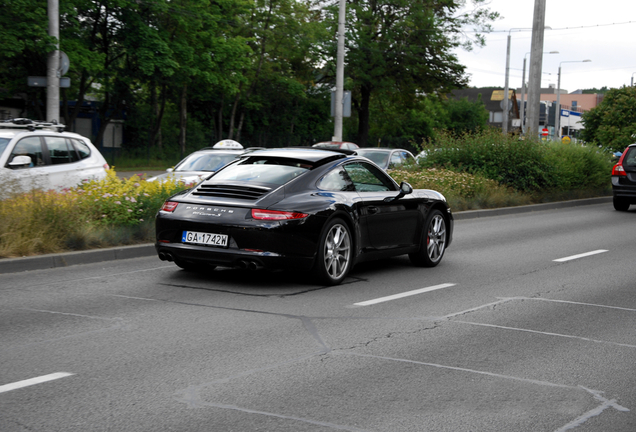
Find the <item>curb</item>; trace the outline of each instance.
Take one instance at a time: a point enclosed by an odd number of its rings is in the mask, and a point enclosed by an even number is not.
[[[69,266],[143,257],[151,256],[156,254],[156,252],[154,244],[140,244],[142,245],[123,246],[110,248],[41,255],[31,257],[0,259],[0,274],[46,269]]]
[[[146,244],[80,251],[42,255],[31,257],[0,259],[0,274],[13,273],[62,267],[111,261],[153,256],[157,254],[153,243]],[[611,197],[603,197],[523,206],[481,210],[472,210],[453,213],[454,220],[468,220],[472,219],[505,215],[517,214],[587,205],[610,203],[613,199]]]
[[[463,220],[487,217],[525,213],[531,212],[557,209],[574,207],[578,206],[611,203],[614,197],[608,197],[603,197],[583,199],[531,205],[493,209],[477,210],[472,210],[453,213],[454,220]]]

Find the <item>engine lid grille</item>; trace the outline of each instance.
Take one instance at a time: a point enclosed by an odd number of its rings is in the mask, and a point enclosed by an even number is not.
[[[200,184],[192,193],[192,195],[208,197],[215,197],[241,199],[252,200],[256,200],[268,193],[271,189],[266,187],[250,186],[227,185],[213,184]]]

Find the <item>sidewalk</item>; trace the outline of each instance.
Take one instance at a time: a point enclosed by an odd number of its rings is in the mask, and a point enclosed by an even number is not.
[[[140,244],[142,245],[125,246],[101,249],[42,255],[38,256],[19,258],[0,259],[0,274],[46,269],[93,263],[153,256],[156,252],[153,244]],[[530,212],[597,204],[612,203],[612,196],[596,198],[523,206],[494,209],[466,211],[453,213],[455,221],[487,217],[526,213]]]

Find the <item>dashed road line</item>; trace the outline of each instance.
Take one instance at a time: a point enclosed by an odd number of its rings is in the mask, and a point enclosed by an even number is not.
[[[564,262],[572,260],[590,256],[606,252],[608,252],[608,250],[604,250],[600,249],[602,250],[597,250],[589,252],[571,256],[553,260],[555,262]]]
[[[33,378],[12,383],[0,386],[0,393],[2,393],[42,383],[74,375],[75,374],[64,372],[55,373]]]
[[[442,284],[433,286],[406,292],[384,297],[379,298],[361,302],[355,303],[354,306],[367,306],[380,303],[394,300],[415,295],[423,293],[441,289],[451,287],[457,285],[452,283],[446,283]]]

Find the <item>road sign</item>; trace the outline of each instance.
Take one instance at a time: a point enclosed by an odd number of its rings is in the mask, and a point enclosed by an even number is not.
[[[542,131],[542,136],[547,137],[549,134],[549,130],[547,128],[543,128]]]
[[[61,76],[65,75],[68,71],[70,66],[70,61],[68,55],[64,52],[60,51],[60,58],[59,67],[58,71],[60,72],[60,76]]]
[[[571,142],[571,138],[568,136],[563,136],[562,139],[562,143],[565,144],[569,144]]]

